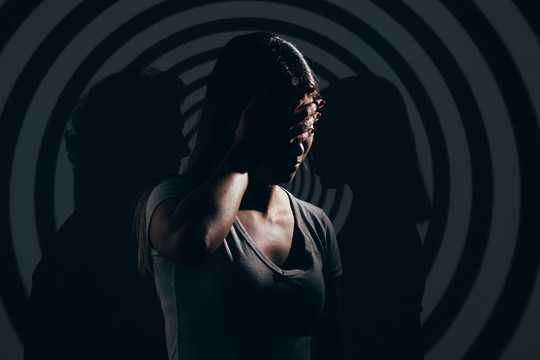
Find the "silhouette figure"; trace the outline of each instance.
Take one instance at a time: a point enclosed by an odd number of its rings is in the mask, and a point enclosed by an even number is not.
[[[128,69],[112,75],[95,85],[81,101],[72,115],[71,127],[66,133],[66,143],[75,178],[75,211],[57,232],[50,245],[50,252],[41,259],[33,274],[33,286],[30,299],[29,339],[25,347],[25,359],[167,359],[161,310],[152,280],[141,278],[137,268],[137,246],[134,232],[133,215],[139,199],[149,185],[169,174],[177,173],[181,158],[188,154],[188,148],[181,134],[181,119],[180,107],[185,91],[181,83],[156,69],[146,68],[142,70]]]
[[[417,161],[414,140],[408,121],[405,105],[398,91],[387,81],[372,74],[367,74],[361,77],[348,78],[331,85],[323,94],[326,104],[317,132],[318,138],[313,150],[314,170],[320,177],[323,186],[337,187],[347,183],[353,191],[353,204],[349,215],[337,238],[343,263],[342,294],[344,345],[347,359],[422,359],[420,315],[424,283],[420,238],[415,225],[427,219],[430,207]]]

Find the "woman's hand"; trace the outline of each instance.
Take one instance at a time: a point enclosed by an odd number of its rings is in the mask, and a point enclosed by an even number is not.
[[[309,136],[313,134],[315,130],[314,124],[320,119],[321,115],[320,111],[325,103],[323,99],[318,99],[307,103],[303,103],[299,105],[294,109],[294,113],[292,125],[289,128],[289,141],[292,142],[296,137],[301,136]]]
[[[296,139],[311,136],[315,130],[314,125],[319,119],[322,114],[318,111],[325,105],[322,99],[312,100],[307,96],[295,104],[291,100],[291,95],[272,95],[267,91],[259,89],[251,99],[242,114],[234,133],[234,138],[231,157],[240,168],[248,171],[270,157],[280,145],[285,147]]]

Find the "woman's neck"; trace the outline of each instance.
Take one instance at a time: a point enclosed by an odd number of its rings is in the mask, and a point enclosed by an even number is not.
[[[254,210],[262,213],[266,215],[270,215],[271,209],[276,209],[281,200],[282,192],[278,185],[251,182],[248,186],[245,192],[240,206],[240,210]]]

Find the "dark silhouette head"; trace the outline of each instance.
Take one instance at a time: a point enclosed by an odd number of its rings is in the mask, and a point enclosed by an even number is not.
[[[140,70],[126,70],[110,75],[91,88],[76,108],[65,136],[69,158],[72,163],[75,177],[76,207],[115,202],[119,204],[128,200],[127,206],[136,200],[136,195],[145,185],[166,175],[176,173],[179,167],[181,158],[187,155],[189,151],[181,133],[182,128],[180,106],[185,94],[184,86],[176,79],[170,79],[166,73],[152,68],[147,68]]]
[[[285,120],[281,115],[287,110],[292,110],[306,94],[315,99],[319,97],[319,87],[315,75],[298,49],[292,44],[274,34],[262,32],[237,36],[227,43],[220,53],[207,87],[206,96],[200,119],[197,140],[189,165],[188,171],[198,177],[204,177],[217,166],[233,143],[235,131],[243,111],[256,93],[263,92],[268,94],[270,98],[279,99],[276,106],[269,112],[260,114],[264,126],[261,130],[261,137],[266,136],[272,138],[271,131]],[[288,175],[268,181],[285,182],[289,180]]]
[[[372,210],[379,209],[387,213],[391,210],[400,213],[414,214],[416,220],[425,219],[429,210],[429,204],[418,162],[414,138],[409,122],[406,107],[400,93],[388,80],[367,73],[361,77],[349,77],[329,86],[323,93],[327,104],[324,111],[324,118],[318,123],[317,140],[313,150],[313,165],[323,184],[328,187],[337,187],[347,183],[351,187],[356,199]]]

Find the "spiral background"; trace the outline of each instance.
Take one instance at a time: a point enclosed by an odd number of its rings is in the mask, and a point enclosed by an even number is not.
[[[427,359],[540,359],[540,279],[537,274],[540,257],[540,232],[536,223],[540,213],[539,129],[540,97],[540,51],[538,19],[528,2],[488,1],[461,2],[422,0],[392,1],[181,1],[169,2],[151,1],[87,2],[74,0],[69,2],[42,1],[0,2],[0,145],[5,174],[0,180],[0,202],[5,211],[0,228],[0,293],[0,359],[23,359],[25,309],[33,270],[42,253],[47,251],[47,239],[73,210],[72,177],[62,137],[69,113],[80,95],[98,80],[129,65],[150,65],[174,72],[188,86],[189,94],[183,106],[187,121],[184,133],[191,141],[196,137],[197,121],[206,82],[219,49],[230,37],[246,31],[271,30],[296,43],[311,61],[324,87],[336,80],[359,73],[366,68],[394,83],[405,99],[425,180],[435,209],[434,218],[421,229],[429,269],[422,318]],[[336,190],[324,189],[306,165],[289,187],[300,197],[321,205],[329,214],[339,232],[351,206],[351,190],[346,186]]]

